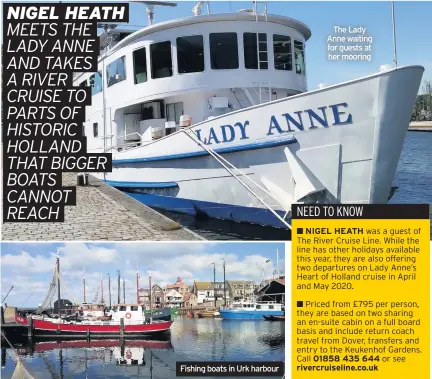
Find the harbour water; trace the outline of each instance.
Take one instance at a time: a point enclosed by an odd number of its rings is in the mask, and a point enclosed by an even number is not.
[[[406,138],[396,174],[395,185],[399,187],[390,203],[411,203],[432,204],[432,170],[431,166],[432,158],[432,132],[408,132]],[[432,224],[431,226],[431,235],[432,233]]]
[[[37,379],[93,378],[91,379],[108,378],[118,379],[127,378],[141,378],[168,379],[176,377],[176,361],[285,361],[285,330],[283,322],[226,320],[209,318],[193,319],[177,317],[172,325],[170,334],[155,341],[127,341],[122,348],[120,341],[81,341],[77,347],[70,347],[72,341],[60,344],[56,342],[44,343],[36,343],[31,351],[27,345],[15,346],[23,361],[27,371]],[[2,377],[10,379],[16,366],[16,357],[11,348],[2,350]],[[128,359],[136,359],[141,365],[128,365],[124,363]],[[119,358],[124,364],[119,364]]]
[[[429,163],[432,162],[432,132],[408,132],[405,141],[395,178],[394,183],[399,188],[389,203],[432,203],[432,170]],[[290,234],[288,231],[254,225],[241,224],[227,221],[207,219],[198,219],[192,216],[160,210],[158,211],[177,221],[181,224],[210,240],[286,240],[290,238]]]

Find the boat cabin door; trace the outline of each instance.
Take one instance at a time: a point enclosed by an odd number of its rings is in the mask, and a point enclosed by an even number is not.
[[[141,115],[138,113],[126,113],[128,114],[124,114],[124,138],[125,142],[135,141],[140,139],[140,123]]]

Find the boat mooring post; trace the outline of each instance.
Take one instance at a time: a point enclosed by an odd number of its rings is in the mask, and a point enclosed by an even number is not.
[[[1,366],[3,369],[6,365],[6,347],[3,345],[2,344],[1,351]]]
[[[5,324],[4,315],[4,309],[3,305],[1,305],[0,316],[0,325],[4,326],[3,325]]]
[[[120,321],[120,338],[123,339],[124,337],[124,327],[125,329],[124,322],[124,318],[121,318]]]
[[[121,356],[122,357],[124,358],[125,352],[125,341],[126,340],[122,339],[120,340]]]
[[[28,318],[28,339],[30,339],[30,341],[33,337],[33,320],[31,316],[29,317]]]

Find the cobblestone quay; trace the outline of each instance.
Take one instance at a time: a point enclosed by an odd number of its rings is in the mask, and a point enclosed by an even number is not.
[[[55,240],[68,241],[97,241],[101,240],[114,241],[141,241],[145,240],[160,241],[203,240],[203,238],[172,220],[90,175],[89,176],[89,186],[77,186],[77,206],[65,206],[65,223],[2,223],[2,241],[24,241],[28,240],[41,241],[51,241]],[[77,173],[65,173],[63,177],[63,186],[76,186]]]

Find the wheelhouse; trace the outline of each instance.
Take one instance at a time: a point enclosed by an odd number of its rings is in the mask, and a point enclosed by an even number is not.
[[[113,306],[109,314],[112,316],[112,320],[115,321],[120,322],[121,319],[123,319],[125,323],[132,322],[140,321],[145,322],[145,306],[138,304],[119,304],[114,306]]]
[[[284,311],[284,305],[279,303],[273,302],[259,302],[249,301],[245,300],[247,301],[242,301],[234,302],[232,303],[230,308],[235,310],[252,311]]]

